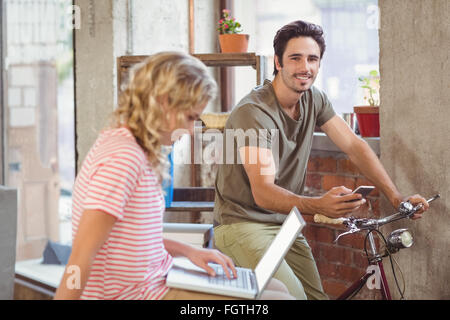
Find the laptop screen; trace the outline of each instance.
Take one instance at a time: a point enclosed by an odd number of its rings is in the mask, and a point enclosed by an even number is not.
[[[294,207],[284,222],[278,233],[260,261],[259,262],[254,271],[258,286],[258,291],[261,292],[265,287],[267,283],[276,271],[285,255],[290,248],[292,244],[297,237],[298,234],[306,223],[296,207]]]

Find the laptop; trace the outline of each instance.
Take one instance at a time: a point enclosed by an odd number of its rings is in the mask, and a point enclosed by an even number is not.
[[[249,299],[255,299],[259,298],[269,281],[277,270],[283,259],[302,229],[306,224],[298,209],[294,207],[286,218],[280,230],[254,270],[244,268],[236,267],[237,274],[237,278],[229,279],[226,276],[222,266],[218,264],[208,263],[216,272],[216,277],[209,276],[206,271],[196,266],[186,258],[174,258],[174,264],[168,273],[166,283],[168,287],[190,290]]]

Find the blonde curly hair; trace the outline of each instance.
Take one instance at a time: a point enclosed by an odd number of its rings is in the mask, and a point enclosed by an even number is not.
[[[200,104],[206,103],[215,97],[217,89],[215,81],[207,72],[205,65],[195,57],[179,52],[162,52],[153,55],[134,67],[130,72],[128,83],[124,87],[119,97],[118,108],[113,112],[112,126],[116,128],[126,126],[134,136],[137,142],[146,153],[150,164],[162,180],[164,168],[167,162],[166,157],[161,151],[161,133],[166,115],[161,106],[162,99],[167,102],[167,109],[176,111],[178,124],[182,125],[185,121],[186,113]]]

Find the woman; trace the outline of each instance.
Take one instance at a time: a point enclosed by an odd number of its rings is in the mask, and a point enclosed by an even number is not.
[[[192,134],[194,124],[207,104],[215,95],[216,85],[213,79],[208,75],[205,67],[197,58],[181,53],[167,52],[153,55],[135,69],[130,76],[129,84],[119,99],[119,108],[113,113],[114,125],[101,133],[86,157],[74,185],[72,221],[74,237],[72,251],[62,280],[54,299],[220,299],[225,297],[168,288],[165,284],[165,277],[172,266],[172,256],[184,256],[213,276],[213,270],[208,265],[208,261],[221,264],[229,278],[237,274],[231,259],[217,250],[202,249],[183,243],[162,238],[162,215],[164,211],[164,202],[161,184],[166,161],[161,149],[162,145],[173,145],[172,134],[178,129],[188,129]],[[273,281],[263,295],[264,299],[292,299],[282,283]]]

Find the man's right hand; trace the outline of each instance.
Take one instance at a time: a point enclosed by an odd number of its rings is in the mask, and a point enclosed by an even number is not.
[[[338,218],[350,213],[359,209],[361,205],[365,204],[366,200],[362,198],[361,194],[352,194],[352,190],[347,188],[343,186],[334,187],[322,196],[317,198],[312,199],[312,203],[313,209],[317,214],[321,214],[327,216],[331,218]],[[351,200],[358,200],[353,202],[347,202]]]

